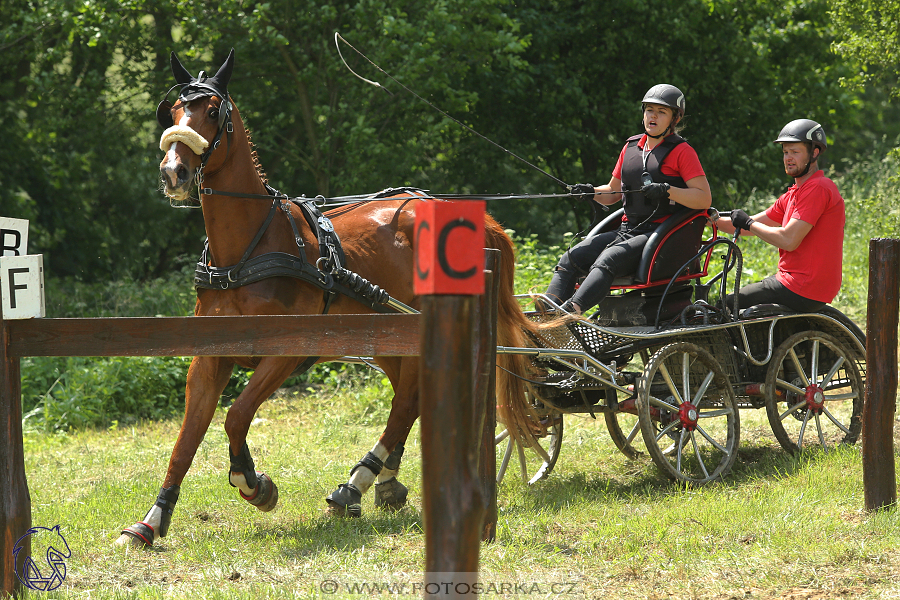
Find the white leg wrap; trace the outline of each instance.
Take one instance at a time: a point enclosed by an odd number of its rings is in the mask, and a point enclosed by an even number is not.
[[[254,492],[254,488],[249,487],[243,474],[243,473],[230,472],[229,477],[231,484],[240,489],[242,493],[246,496],[252,496]]]
[[[348,483],[352,484],[364,495],[374,482],[376,475],[367,468],[361,467],[354,472]],[[379,441],[373,448],[371,452],[383,461],[390,455],[387,450]],[[382,468],[382,473],[385,471]]]
[[[145,516],[142,522],[153,528],[154,536],[154,541],[159,538],[159,530],[162,518],[162,509],[154,504]]]

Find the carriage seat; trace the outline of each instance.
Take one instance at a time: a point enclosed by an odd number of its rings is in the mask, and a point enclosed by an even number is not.
[[[708,222],[708,214],[706,210],[696,210],[682,207],[660,224],[650,236],[643,250],[642,256],[637,270],[633,275],[615,278],[611,289],[644,288],[668,283],[678,270],[688,261],[698,253],[702,243],[703,232]],[[603,221],[593,228],[587,237],[617,229],[621,224],[625,209],[621,208],[606,217]],[[679,280],[694,279],[705,275],[708,259],[704,262],[699,257],[679,276]]]
[[[780,304],[771,303],[754,305],[740,311],[740,320],[746,320],[796,314],[796,311]]]
[[[754,305],[740,311],[740,319],[744,320],[800,314],[798,312],[783,305],[772,303]],[[837,321],[847,328],[865,347],[866,343],[866,334],[860,329],[858,325],[838,309],[829,304],[815,312],[830,317]]]

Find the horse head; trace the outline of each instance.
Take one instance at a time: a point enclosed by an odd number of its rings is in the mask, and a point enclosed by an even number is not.
[[[234,67],[234,49],[214,76],[210,77],[203,71],[196,77],[191,76],[173,51],[171,55],[172,72],[177,83],[169,90],[180,88],[177,102],[173,105],[166,97],[157,107],[157,120],[165,129],[160,140],[160,149],[166,153],[160,165],[160,171],[165,194],[175,200],[181,201],[189,199],[192,182],[202,175],[202,170],[210,161],[224,133],[231,130],[231,115],[233,108],[227,89]],[[218,157],[213,163],[224,162],[225,157]]]

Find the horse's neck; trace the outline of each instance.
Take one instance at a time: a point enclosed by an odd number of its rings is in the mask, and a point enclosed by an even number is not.
[[[264,199],[214,195],[200,197],[210,250],[214,264],[222,267],[236,264],[250,245],[265,221],[272,207],[272,201]],[[258,195],[266,195],[267,191],[253,161],[249,139],[238,118],[232,136],[230,154],[223,166],[210,168],[211,175],[204,178],[203,186],[218,191]],[[253,254],[277,250],[290,251],[290,244],[296,245],[284,218],[275,216]],[[224,137],[219,149],[227,148],[229,143]]]

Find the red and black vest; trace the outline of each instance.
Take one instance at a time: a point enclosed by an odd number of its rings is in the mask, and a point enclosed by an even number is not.
[[[674,213],[679,205],[666,201],[659,203],[646,199],[642,193],[626,193],[623,205],[629,223],[636,225],[652,217],[654,221]],[[669,183],[671,187],[686,188],[686,182],[680,177],[667,176],[661,172],[661,165],[669,153],[679,144],[685,141],[680,136],[673,134],[668,136],[648,153],[646,159],[646,172],[649,173],[654,183]],[[645,170],[643,151],[637,146],[642,134],[628,138],[622,164],[622,190],[640,190],[643,186],[640,178]]]

